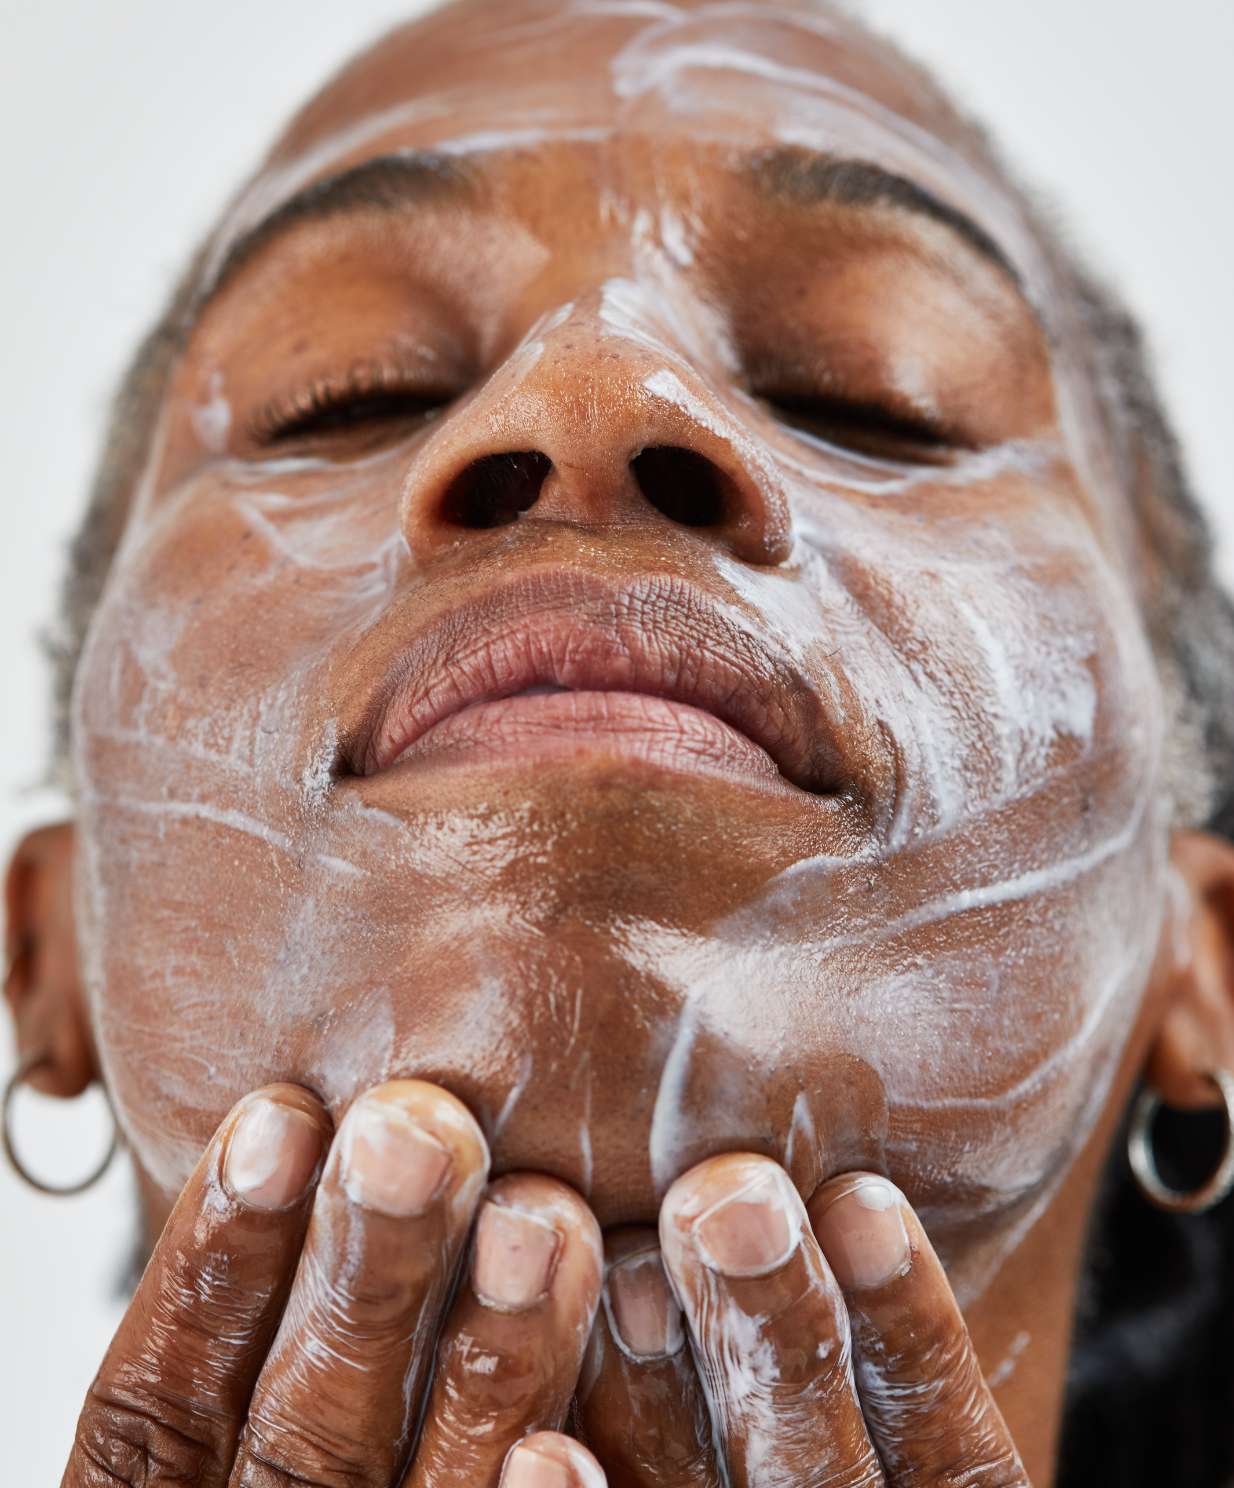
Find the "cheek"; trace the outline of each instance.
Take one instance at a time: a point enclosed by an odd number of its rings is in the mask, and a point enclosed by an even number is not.
[[[132,530],[91,631],[74,698],[74,743],[82,813],[78,889],[83,962],[102,1056],[128,1133],[153,1176],[173,1190],[183,1179],[229,1100],[279,1070],[293,1074],[306,1023],[323,1010],[309,995],[315,953],[325,977],[355,907],[342,898],[337,913],[313,923],[326,881],[349,887],[351,865],[311,839],[310,826],[332,742],[319,700],[330,657],[382,609],[399,577],[394,480],[323,470],[316,479],[295,471],[295,501],[278,491],[279,469],[227,468],[227,476],[186,485]],[[380,1037],[381,1013],[376,1005],[355,1013],[369,1040]]]
[[[1160,783],[1161,703],[1154,669],[1131,598],[1079,523],[1006,521],[949,534],[941,522],[905,537],[906,524],[847,503],[815,503],[816,586],[844,678],[875,713],[901,764],[898,797],[885,822],[886,846],[859,864],[805,859],[717,930],[728,955],[705,988],[694,984],[688,1035],[739,1046],[785,1082],[773,1120],[793,1135],[800,1187],[863,1159],[888,1168],[905,1187],[945,1253],[992,1220],[1023,1229],[1040,1210],[1104,1109],[1148,977],[1165,903],[1167,809]],[[874,1118],[870,1142],[856,1153],[836,1126],[834,1090],[847,1061],[858,1061]],[[673,1131],[689,1135],[719,1118],[690,1078],[684,1053]],[[756,1018],[743,989],[761,989]],[[679,1160],[672,1146],[662,1155],[665,1172]],[[820,1169],[801,1158],[814,1145]]]
[[[885,508],[822,496],[806,506],[799,521],[814,565],[813,586],[821,598],[821,631],[832,639],[837,670],[877,712],[879,727],[894,741],[901,776],[881,855],[892,858],[1000,808],[1041,796],[1070,805],[1081,795],[1116,814],[1150,788],[1160,745],[1157,685],[1137,612],[1122,577],[1113,572],[1069,499],[1004,470],[964,492],[956,481],[895,490]],[[1024,860],[1036,844],[1024,838],[1009,862]]]
[[[206,478],[182,488],[141,522],[127,540],[92,631],[75,717],[86,742],[83,761],[92,777],[107,743],[126,744],[172,767],[192,761],[256,781],[284,780],[289,759],[314,741],[306,737],[315,711],[304,706],[320,668],[389,605],[406,553],[398,537],[396,479],[368,470],[342,475],[326,468],[314,477],[298,469],[286,472],[294,496],[279,489],[279,465],[226,467],[226,478]]]

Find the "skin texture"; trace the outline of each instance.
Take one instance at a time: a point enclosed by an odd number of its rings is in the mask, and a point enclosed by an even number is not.
[[[335,1124],[369,1086],[413,1077],[447,1089],[480,1125],[495,1172],[583,1196],[571,1228],[657,1225],[672,1184],[701,1160],[733,1152],[775,1160],[803,1201],[857,1170],[890,1176],[948,1272],[927,1271],[950,1328],[960,1307],[1033,1481],[1048,1483],[1079,1247],[1108,1133],[1151,1049],[1163,1087],[1198,1104],[1205,1031],[1228,1041],[1224,920],[1209,891],[1229,874],[1223,848],[1171,836],[1161,777],[1163,708],[1135,597],[1135,547],[1085,375],[1087,347],[1018,203],[919,77],[845,22],[759,5],[470,5],[396,33],[347,69],[299,115],[221,224],[202,265],[203,304],[178,363],[80,672],[73,720],[80,807],[73,840],[28,844],[10,880],[10,925],[72,924],[83,982],[22,974],[9,994],[33,1036],[53,1027],[66,1050],[43,1082],[68,1091],[71,1070],[101,1070],[138,1168],[154,1235],[229,1105],[273,1081],[315,1091]],[[952,224],[892,205],[818,200],[816,152],[893,171],[972,219],[1001,262]],[[414,1383],[372,1407],[391,1431],[372,1481],[388,1481],[411,1437],[422,1338],[445,1294],[402,1295],[382,1370]],[[411,724],[510,675],[587,692],[482,714],[394,764]],[[302,211],[229,262],[229,250],[301,189],[412,150],[323,218]],[[849,1468],[873,1460],[869,1413],[842,1374],[824,1413]],[[841,1315],[837,1284],[807,1245],[794,1286],[812,1301],[793,1325],[823,1343]],[[724,1418],[737,1481],[804,1482],[802,1462],[751,1458],[760,1423]],[[601,696],[629,686],[706,698],[743,727]],[[728,1409],[708,1319],[679,1284],[712,1412]],[[684,1459],[697,1447],[698,1380],[661,1361],[684,1402],[661,1425]],[[447,1370],[426,1429],[464,1439]],[[572,1384],[555,1375],[537,1387],[541,1424],[555,1426]],[[298,1429],[321,1385],[260,1413]],[[590,1366],[592,1391],[618,1389],[613,1350]],[[974,1441],[991,1419],[983,1384],[969,1390]],[[440,1238],[435,1287],[445,1288],[454,1232]],[[1202,916],[1213,938],[1199,963],[1191,944]]]
[[[206,1488],[274,1488],[278,1485],[501,1484],[503,1488],[604,1488],[604,1484],[844,1484],[849,1488],[965,1482],[991,1488],[1022,1488],[1028,1482],[940,1266],[903,1196],[884,1179],[854,1174],[817,1190],[808,1215],[782,1168],[757,1155],[726,1155],[692,1168],[667,1194],[661,1216],[662,1259],[652,1237],[632,1231],[610,1238],[604,1312],[581,1381],[578,1374],[603,1280],[599,1231],[577,1194],[541,1174],[497,1181],[484,1198],[470,1258],[451,1301],[448,1284],[484,1184],[488,1156],[480,1129],[451,1095],[420,1082],[391,1082],[355,1103],[324,1163],[329,1121],[319,1101],[294,1086],[273,1086],[249,1096],[224,1123],[183,1190],[85,1404],[64,1482],[70,1488],[194,1481]],[[622,1305],[614,1270],[634,1254],[643,1256],[660,1305],[664,1348],[650,1338],[657,1324]],[[578,1380],[577,1427],[602,1456],[557,1430]],[[438,1155],[430,1185],[406,1144]],[[550,1239],[529,1268],[527,1222]],[[434,1348],[438,1362],[431,1388],[423,1365]]]

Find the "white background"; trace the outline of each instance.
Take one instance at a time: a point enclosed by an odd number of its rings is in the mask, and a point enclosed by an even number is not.
[[[299,0],[0,0],[0,608],[4,700],[0,715],[0,850],[60,804],[37,789],[48,733],[46,676],[34,635],[51,613],[64,547],[83,498],[109,389],[138,333],[157,310],[183,257],[286,112],[349,50],[417,6],[377,0],[306,6]],[[1000,133],[1031,182],[1047,184],[1083,246],[1104,266],[1147,320],[1198,485],[1228,542],[1234,543],[1234,467],[1229,359],[1234,340],[1230,150],[1234,142],[1234,7],[1221,0],[981,0],[869,0],[863,8],[943,72]],[[120,1312],[112,1294],[131,1227],[129,1190],[119,1169],[88,1197],[67,1201],[37,1200],[0,1167],[0,1456],[6,1481],[35,1488],[58,1481],[78,1404]],[[25,1142],[50,1173],[79,1172],[103,1138],[101,1108],[58,1110],[29,1100],[22,1107]],[[6,1029],[0,1036],[0,1072],[12,1067]]]

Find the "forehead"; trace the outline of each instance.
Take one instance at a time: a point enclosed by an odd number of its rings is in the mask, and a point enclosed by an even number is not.
[[[437,112],[479,122],[486,116],[523,117],[527,126],[621,127],[655,116],[658,101],[663,123],[680,127],[716,121],[726,114],[749,129],[775,128],[777,116],[799,115],[806,97],[856,95],[940,136],[958,135],[957,123],[940,96],[893,52],[854,23],[817,6],[718,0],[460,0],[389,33],[345,68],[296,117],[275,148],[274,156],[287,159],[360,120],[420,100],[419,115],[427,121]]]
[[[392,32],[347,66],[292,121],[223,229],[232,238],[307,184],[372,155],[408,148],[430,148],[469,155],[577,140],[621,147],[728,142],[741,149],[787,145],[870,162],[915,180],[982,224],[1031,280],[1036,244],[1019,202],[988,162],[975,136],[920,73],[849,19],[812,5],[650,0],[462,0]]]

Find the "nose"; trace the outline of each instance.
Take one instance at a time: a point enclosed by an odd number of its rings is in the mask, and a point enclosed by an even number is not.
[[[752,565],[783,564],[792,546],[787,501],[773,464],[710,385],[683,357],[648,336],[615,333],[598,315],[569,311],[520,346],[421,447],[405,476],[401,513],[406,539],[417,557],[457,543],[461,535],[521,521],[566,524],[588,529],[687,528]]]

